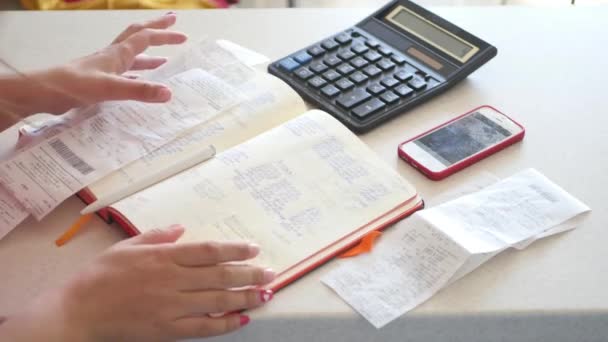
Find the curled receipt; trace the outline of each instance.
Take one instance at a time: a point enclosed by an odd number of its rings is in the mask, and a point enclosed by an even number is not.
[[[387,230],[371,253],[354,258],[341,261],[339,265],[323,277],[322,281],[378,329],[385,325],[428,299],[442,288],[470,272],[503,250],[512,247],[521,249],[536,239],[573,228],[573,222],[580,223],[581,214],[591,209],[535,170],[529,169],[472,193],[416,213]]]

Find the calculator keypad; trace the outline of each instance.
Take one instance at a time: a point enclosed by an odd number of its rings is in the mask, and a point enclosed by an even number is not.
[[[279,61],[278,66],[283,72],[293,75],[293,79],[306,85],[307,90],[320,94],[324,100],[341,109],[343,113],[361,122],[383,111],[389,111],[403,103],[409,101],[418,94],[441,83],[430,77],[410,63],[402,53],[377,40],[366,37],[362,34],[348,30],[307,48]]]

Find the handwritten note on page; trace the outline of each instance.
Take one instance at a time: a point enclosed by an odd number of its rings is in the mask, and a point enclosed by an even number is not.
[[[521,243],[557,231],[557,227],[571,227],[565,223],[590,209],[535,170],[529,169],[478,191],[447,202],[430,209],[424,210],[397,224],[384,235],[371,253],[354,259],[342,260],[340,265],[321,280],[377,328],[383,326],[426,300],[446,285],[467,274],[504,249],[511,247],[521,247]]]
[[[117,203],[113,206],[142,232],[179,218],[181,224],[190,227],[180,241],[227,240],[243,240],[257,242],[261,247],[262,253],[254,262],[273,268],[278,272],[284,270],[343,237],[415,196],[415,190],[392,169],[384,164],[371,150],[342,125],[329,115],[318,111],[310,111],[254,138],[218,154],[214,159],[155,185]]]

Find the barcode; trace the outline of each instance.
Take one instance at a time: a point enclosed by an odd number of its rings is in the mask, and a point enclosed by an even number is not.
[[[75,154],[61,139],[55,139],[48,143],[59,155],[62,158],[83,175],[87,175],[95,170],[88,164]]]

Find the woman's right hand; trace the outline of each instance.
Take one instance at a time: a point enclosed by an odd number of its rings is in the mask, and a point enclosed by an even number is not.
[[[210,317],[212,313],[233,312],[260,306],[272,298],[272,292],[259,288],[275,279],[272,270],[232,262],[250,260],[260,252],[257,246],[245,243],[221,243],[211,242],[174,244],[185,230],[179,226],[173,226],[166,229],[153,231],[120,242],[102,254],[88,267],[59,290],[50,292],[37,299],[23,312],[9,317],[0,327],[0,337],[7,333],[15,340],[31,340],[38,337],[42,340],[83,341],[167,341],[185,338],[204,337],[223,334],[236,330],[249,322],[249,316],[235,313],[219,317]],[[19,334],[38,330],[42,335],[36,336]]]

